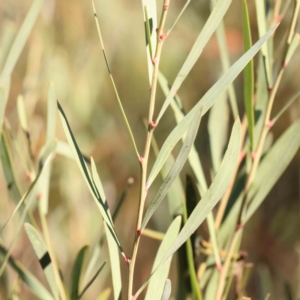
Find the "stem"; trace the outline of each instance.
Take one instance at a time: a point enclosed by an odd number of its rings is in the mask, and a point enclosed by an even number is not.
[[[158,31],[157,34],[157,46],[154,59],[153,57],[154,68],[153,72],[150,99],[148,119],[148,128],[144,151],[144,156],[139,158],[140,163],[141,167],[141,177],[140,190],[138,210],[138,214],[136,226],[136,230],[133,247],[131,259],[129,263],[128,288],[128,300],[131,300],[133,296],[133,282],[134,272],[137,255],[141,234],[140,228],[141,228],[142,219],[144,208],[145,200],[148,192],[146,186],[148,161],[151,143],[152,138],[154,129],[157,124],[153,122],[153,116],[154,112],[159,68],[159,63],[160,61],[162,48],[165,37],[163,33],[165,23],[169,5],[170,0],[165,0],[163,4],[163,9]]]

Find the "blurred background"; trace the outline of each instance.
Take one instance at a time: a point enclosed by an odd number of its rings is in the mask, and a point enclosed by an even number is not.
[[[30,37],[12,75],[10,94],[5,114],[15,135],[20,135],[20,126],[17,115],[16,100],[19,94],[23,95],[28,119],[32,153],[36,159],[45,140],[46,124],[47,95],[50,82],[54,83],[57,97],[65,111],[82,152],[86,155],[94,157],[112,212],[130,176],[135,180],[116,221],[116,230],[126,253],[131,253],[137,209],[139,186],[139,166],[123,121],[104,61],[90,1],[70,0],[46,0]],[[255,299],[262,299],[261,276],[267,276],[273,283],[272,299],[280,299],[284,289],[296,283],[299,265],[299,221],[299,158],[299,153],[245,229],[242,249],[248,252],[247,262],[252,262],[258,267],[252,276],[248,293]],[[140,1],[102,1],[95,2],[107,55],[120,97],[137,142],[138,149],[143,150],[146,134],[142,119],[148,116],[149,89],[142,6]],[[64,157],[57,156],[53,164],[50,189],[50,209],[48,217],[51,238],[55,247],[64,276],[68,280],[76,254],[83,245],[93,245],[99,240],[102,223],[100,215],[75,162]],[[164,45],[160,68],[167,78],[172,83],[210,13],[209,0],[192,1]],[[185,110],[189,111],[222,74],[218,45],[214,35],[179,91]],[[32,2],[28,0],[2,0],[0,4],[0,46],[9,48]],[[241,1],[234,0],[225,18],[226,37],[231,63],[243,54],[243,39],[241,29]],[[299,89],[300,52],[298,50],[284,76],[275,102],[274,113]],[[136,288],[143,283],[150,271],[159,243],[144,237],[141,243],[136,272]],[[44,282],[43,275],[26,235],[23,230],[12,254]],[[211,161],[207,128],[208,113],[201,124],[196,143],[207,177],[210,178]],[[0,216],[2,224],[15,208],[8,196],[5,179],[0,170]],[[299,100],[284,115],[272,130],[275,139],[295,120],[300,116]],[[168,109],[155,133],[158,144],[161,145],[174,126],[175,120],[172,111]],[[171,219],[166,216],[167,205],[163,203],[151,222],[151,227],[164,233]],[[166,27],[171,26],[185,3],[183,0],[171,1]],[[99,290],[110,285],[109,278],[103,273],[102,277],[92,286],[84,299],[93,299]],[[243,105],[242,75],[234,82],[241,118],[244,110]],[[253,42],[258,38],[254,1],[248,1],[251,21]],[[290,11],[288,11],[276,34],[275,45],[279,44],[288,23]],[[24,192],[30,183],[24,171],[20,171],[19,178]],[[14,234],[13,224],[3,235],[3,241],[8,245]],[[56,139],[66,141],[60,121],[57,121]],[[159,89],[156,103],[157,113],[165,98]],[[121,260],[124,283],[127,279],[127,265]],[[160,183],[158,178],[149,193],[149,200]],[[24,299],[34,299],[23,285]],[[157,1],[159,17],[163,1]],[[189,171],[189,165],[182,172],[183,179]],[[206,224],[202,232],[207,239]],[[5,57],[0,57],[1,68]],[[104,260],[108,253],[103,253]]]

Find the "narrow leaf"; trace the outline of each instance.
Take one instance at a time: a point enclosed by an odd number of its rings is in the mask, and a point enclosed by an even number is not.
[[[230,67],[230,57],[227,44],[226,38],[226,34],[225,30],[224,21],[221,21],[217,29],[216,30],[216,36],[220,52],[220,56],[222,67],[223,74],[227,72]],[[239,115],[236,96],[235,90],[233,84],[230,84],[227,92],[232,112],[234,118],[237,118]],[[217,2],[217,0],[211,0],[212,5],[214,6]]]
[[[0,76],[0,84],[4,84],[9,78],[21,53],[23,49],[31,31],[35,23],[44,0],[34,0],[28,13],[14,41],[7,58]]]
[[[183,145],[179,154],[173,166],[156,194],[154,198],[151,202],[148,208],[142,223],[142,229],[144,229],[153,214],[163,200],[172,184],[180,172],[184,165],[187,159],[192,146],[197,134],[201,118],[201,109],[195,116],[191,124]]]
[[[267,19],[266,11],[265,7],[266,3],[265,1],[257,0],[255,0],[256,6],[257,21],[259,34],[260,39],[263,35],[264,36],[267,31]],[[261,48],[261,52],[263,57],[265,71],[265,75],[267,79],[267,83],[269,88],[273,87],[272,86],[272,71],[271,64],[270,49],[268,42],[264,44],[263,44]]]
[[[224,0],[222,1],[218,1],[209,17],[196,41],[193,46],[189,54],[177,76],[173,84],[169,94],[164,103],[162,107],[158,116],[157,121],[158,122],[162,116],[169,105],[172,99],[180,87],[182,83],[193,67],[201,54],[205,46],[209,40],[223,18],[228,9],[230,4],[231,4],[231,0]]]
[[[9,264],[15,271],[21,279],[29,288],[39,299],[50,300],[54,300],[53,296],[48,291],[33,274],[28,271],[21,263],[9,256],[8,262]],[[7,255],[7,251],[1,244],[0,246],[0,253],[5,256]]]
[[[76,161],[82,174],[91,193],[98,207],[106,225],[108,226],[108,228],[113,235],[114,239],[118,246],[122,254],[124,255],[124,253],[114,229],[108,205],[106,199],[102,197],[104,196],[103,189],[98,190],[87,166],[84,158],[78,146],[67,119],[65,114],[62,108],[58,102],[58,107],[60,116],[67,139]],[[96,179],[97,182],[97,176]]]
[[[120,263],[118,251],[120,249],[123,256],[125,257],[125,255],[119,243],[118,245],[116,239],[114,232],[113,233],[107,223],[104,223],[105,229],[105,233],[107,238],[110,261],[112,274],[112,278],[114,294],[114,299],[119,300],[121,293],[122,289],[121,274]],[[104,200],[105,205],[108,207],[102,184],[99,177],[94,160],[91,157],[92,177],[93,181],[96,188],[100,195],[100,198]],[[113,221],[108,209],[107,213],[111,223],[111,225]]]
[[[168,300],[170,297],[172,288],[171,290],[171,282],[168,278],[165,283],[165,284],[162,297],[161,296],[161,300]]]
[[[273,146],[263,159],[258,169],[257,174],[247,196],[247,201],[249,204],[243,223],[245,225],[264,200],[291,161],[300,146],[300,137],[299,133],[300,127],[300,119],[287,129],[275,143]],[[234,229],[242,199],[242,197],[240,196],[229,213],[221,227],[219,233],[219,238],[223,243],[227,237]]]
[[[78,253],[76,258],[75,261],[71,275],[71,300],[78,300],[79,297],[80,281],[81,274],[84,260],[86,253],[88,249],[88,246],[84,246]]]
[[[169,136],[163,146],[161,150],[162,153],[160,155],[157,159],[154,165],[147,181],[149,187],[158,173],[161,167],[167,159],[169,153],[171,152],[170,147],[172,147],[172,149],[181,137],[187,130],[193,118],[202,106],[203,107],[202,114],[203,115],[208,111],[218,98],[226,89],[243,69],[256,53],[258,52],[262,45],[270,36],[278,26],[278,24],[267,32],[263,38],[262,38],[248,51],[234,64],[230,68],[227,73],[222,76],[211,88],[193,108],[182,120],[175,128]]]
[[[164,239],[160,246],[157,256],[163,257],[167,250],[172,244],[176,238],[180,229],[181,220],[181,216],[177,216],[173,221],[170,226],[166,234],[165,235]],[[156,275],[156,272],[158,272],[162,269],[162,274],[164,274],[163,270],[165,270],[164,266],[161,266],[161,264],[158,264],[158,265],[151,274],[148,278],[139,289],[136,293],[135,296],[137,298],[147,285],[152,278],[152,277]],[[166,264],[168,265],[170,261],[166,260]],[[157,279],[154,280],[157,281]]]
[[[171,261],[171,256],[168,261],[158,269],[156,273],[151,277],[146,295],[145,300],[160,299],[164,293],[164,288],[169,272]],[[152,271],[156,269],[169,248],[175,240],[177,236],[180,229],[182,217],[178,216],[174,220],[166,233],[157,253],[153,266]]]
[[[55,298],[55,299],[59,299],[59,291],[57,287],[55,276],[54,269],[48,250],[45,244],[37,230],[31,225],[27,223],[26,222],[24,226],[27,235],[31,243],[39,261],[48,282],[51,290]]]
[[[212,162],[213,170],[215,174],[219,168],[221,164],[223,155],[225,150],[226,142],[227,144],[228,134],[229,114],[228,105],[226,99],[226,94],[222,94],[220,97],[212,107],[210,111],[208,123],[208,127],[210,146],[210,150]]]
[[[257,192],[250,204],[246,214],[245,222],[247,222],[263,201],[266,197],[274,185],[278,180],[289,164],[295,155],[298,150],[300,146],[300,137],[299,133],[300,129],[300,120],[298,120],[288,128],[276,142],[261,163],[258,169],[257,174],[252,185],[251,190],[253,191],[257,190]],[[252,193],[249,190],[250,198]]]
[[[284,62],[285,67],[289,62],[291,58],[295,52],[298,46],[299,46],[300,40],[300,34],[298,33],[296,33],[293,37],[291,43],[288,48]]]
[[[168,251],[161,263],[164,263],[191,235],[200,225],[204,221],[207,216],[223,195],[227,188],[238,160],[239,156],[241,140],[241,134],[240,121],[236,120],[233,128],[227,151],[226,152],[222,164],[215,177],[210,187],[196,207],[192,213],[181,231],[178,236],[176,240]]]
[[[143,14],[144,18],[145,25],[146,31],[146,46],[147,60],[148,68],[149,82],[151,86],[153,70],[153,65],[151,53],[155,53],[156,49],[157,40],[156,29],[158,27],[157,22],[157,14],[156,1],[154,0],[142,0],[142,2],[143,10],[147,11],[147,14]],[[149,34],[150,39],[150,43],[149,44],[147,35]],[[147,22],[149,26],[149,32],[147,32]],[[151,52],[150,49],[150,44],[151,46]],[[147,16],[148,20],[146,18]]]
[[[251,149],[253,149],[254,143],[254,109],[253,105],[254,85],[254,73],[253,60],[250,60],[246,66],[244,70],[244,99],[245,107],[248,123],[248,133],[249,133]],[[248,51],[252,46],[252,42],[250,25],[248,9],[247,0],[243,0],[243,9],[242,7],[243,15],[243,26],[244,48],[244,52]]]

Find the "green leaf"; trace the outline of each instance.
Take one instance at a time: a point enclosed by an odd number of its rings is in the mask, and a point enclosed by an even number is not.
[[[119,255],[118,251],[120,247],[123,256],[126,257],[120,245],[121,244],[116,243],[116,238],[115,234],[111,229],[105,221],[104,223],[105,231],[107,239],[108,245],[112,275],[113,288],[114,292],[114,299],[119,300],[122,290],[121,273]],[[105,199],[104,202],[107,207],[107,203],[103,188],[98,174],[94,160],[91,157],[92,177],[93,181],[96,188],[99,191],[101,199]],[[107,213],[112,225],[112,218],[108,209]]]
[[[147,210],[144,218],[142,224],[142,229],[144,229],[153,214],[163,200],[172,184],[180,172],[184,165],[187,159],[192,146],[197,134],[201,118],[201,109],[195,116],[191,124],[183,145],[179,154],[173,166],[153,199],[150,204]]]
[[[210,144],[210,148],[213,170],[215,174],[219,168],[221,164],[227,141],[228,135],[229,113],[228,106],[226,98],[226,94],[222,94],[220,97],[212,107],[210,111],[208,123],[208,128]]]
[[[55,299],[59,299],[59,291],[57,287],[54,269],[48,250],[43,240],[37,230],[31,225],[27,223],[26,222],[24,226],[27,235],[31,243],[39,261],[50,287]]]
[[[166,110],[177,91],[180,87],[182,83],[193,67],[201,54],[205,46],[209,40],[223,18],[229,7],[231,3],[231,0],[225,0],[221,1],[218,1],[203,28],[192,48],[189,54],[177,76],[171,88],[171,90],[164,103],[157,118],[157,122],[158,122]]]
[[[78,253],[76,258],[75,261],[71,275],[71,300],[77,300],[79,295],[80,282],[80,278],[82,270],[84,260],[86,253],[88,249],[88,246],[84,246]]]
[[[249,133],[251,149],[253,149],[254,143],[254,109],[253,105],[254,87],[254,67],[253,60],[250,60],[246,66],[244,70],[244,99],[245,107],[248,123],[248,133]],[[243,26],[244,48],[244,52],[248,51],[252,46],[252,42],[250,24],[248,11],[247,0],[243,0]]]
[[[259,36],[260,38],[266,34],[267,30],[267,24],[265,4],[267,2],[259,0],[255,0],[256,6],[257,21],[258,27]],[[267,43],[263,44],[261,48],[261,52],[262,54],[265,72],[265,75],[267,79],[267,85],[270,89],[272,86],[272,67],[271,62],[272,64],[270,53],[270,44]]]
[[[162,297],[161,296],[161,300],[168,300],[170,298],[171,292],[171,282],[168,278],[165,283],[165,284]]]
[[[230,68],[227,73],[222,76],[202,98],[186,116],[182,120],[175,128],[169,136],[162,147],[161,152],[154,165],[148,178],[147,182],[147,186],[150,186],[156,176],[173,148],[178,141],[187,130],[193,118],[202,106],[203,107],[202,114],[203,115],[208,111],[218,98],[232,82],[243,69],[252,58],[259,50],[263,43],[267,40],[277,27],[279,25],[276,25],[268,31],[264,37],[262,38],[248,51],[234,64]]]
[[[220,56],[222,67],[223,74],[227,72],[230,67],[230,59],[227,45],[224,21],[221,21],[217,29],[216,30],[216,36],[220,52]],[[239,115],[236,96],[236,95],[233,83],[228,88],[228,92],[227,92],[229,99],[231,108],[233,115],[234,118],[237,118]],[[217,1],[218,0],[211,0],[212,6],[216,5]]]
[[[17,105],[18,115],[20,123],[22,130],[26,133],[28,133],[28,129],[26,113],[24,102],[24,99],[22,95],[19,95],[17,99]]]
[[[120,252],[124,255],[124,253],[120,243],[114,229],[111,216],[109,209],[102,187],[100,180],[94,171],[94,179],[91,175],[84,158],[78,146],[67,119],[65,114],[62,108],[58,102],[58,106],[59,112],[63,127],[65,133],[69,144],[73,154],[81,172],[90,191],[99,209],[105,223],[112,234],[115,241],[119,248]]]
[[[153,65],[151,53],[152,52],[153,56],[156,50],[157,40],[156,28],[158,27],[157,22],[157,14],[156,1],[150,0],[142,0],[142,4],[143,8],[147,13],[142,15],[144,15],[144,19],[146,31],[146,39],[147,43],[146,46],[147,58],[148,68],[149,80],[151,86],[153,70]],[[147,32],[147,22],[149,25],[149,32]],[[150,38],[150,42],[149,44],[147,35],[149,34]],[[146,17],[148,17],[148,20],[146,20]],[[150,49],[150,44],[151,46],[151,52]]]
[[[216,295],[216,294],[220,272],[216,269],[214,269],[212,275],[209,280],[205,291],[205,295],[204,300],[208,300],[215,299]]]
[[[9,264],[15,271],[21,279],[29,288],[39,299],[48,300],[54,300],[53,296],[52,296],[46,288],[38,281],[36,277],[25,268],[21,263],[9,256],[8,261]],[[2,255],[6,256],[8,252],[7,251],[1,244],[0,246],[0,253],[2,253]]]
[[[239,158],[240,147],[241,141],[241,134],[240,121],[236,120],[234,124],[232,132],[227,151],[226,152],[222,164],[215,177],[210,187],[196,207],[190,216],[188,220],[179,234],[176,240],[168,251],[161,263],[164,263],[191,235],[201,224],[217,203],[223,195],[227,188]]]
[[[151,278],[149,284],[145,298],[145,300],[160,299],[164,292],[165,281],[166,281],[168,276],[171,262],[171,256],[167,262],[160,267]],[[156,269],[169,248],[175,240],[177,236],[180,229],[182,217],[178,215],[171,224],[160,246],[158,251],[152,268],[152,273]]]
[[[268,96],[268,85],[266,77],[265,72],[264,64],[262,55],[260,53],[259,60],[258,69],[257,74],[258,72],[256,84],[257,88],[256,90],[255,113],[255,117],[254,140],[254,144],[253,148],[256,149],[260,136],[261,133],[265,124],[264,123],[265,115],[267,107],[269,94]]]
[[[300,120],[291,125],[279,138],[263,159],[257,171],[257,174],[249,191],[247,198],[248,207],[243,224],[246,224],[251,217],[265,199],[268,194],[289,164],[300,146],[300,138],[299,134],[300,128]],[[219,233],[219,237],[222,242],[224,242],[228,235],[234,230],[242,199],[242,196],[240,195],[221,227]]]
[[[9,53],[6,61],[2,70],[0,77],[0,84],[6,83],[10,76],[21,53],[23,49],[31,31],[35,23],[44,0],[35,0],[32,4],[30,9],[26,16],[26,17],[14,41]]]
[[[20,187],[15,174],[12,157],[9,147],[7,136],[5,132],[3,132],[1,137],[0,148],[0,155],[2,166],[2,171],[3,171],[7,186],[9,194],[9,196],[13,201],[15,205],[19,205],[18,204],[22,196],[21,188]],[[23,204],[20,209],[22,213],[24,208]]]
[[[258,168],[257,175],[254,180],[250,190],[249,195],[250,199],[252,199],[250,203],[246,213],[245,222],[246,223],[257,209],[268,194],[274,185],[283,173],[295,155],[298,150],[300,146],[300,120],[298,120],[287,129],[282,135],[275,143],[269,152],[265,157]],[[256,193],[253,199],[252,196],[255,191]]]

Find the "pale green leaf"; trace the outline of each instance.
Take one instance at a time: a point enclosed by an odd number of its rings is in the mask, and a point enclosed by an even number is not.
[[[161,300],[169,300],[171,293],[171,282],[168,278],[165,283],[165,284],[162,297],[161,296]]]
[[[31,225],[27,223],[26,222],[24,226],[28,237],[36,254],[45,275],[48,283],[53,294],[55,299],[59,299],[59,291],[57,287],[54,269],[47,247],[46,247],[44,242],[37,230]]]
[[[3,132],[1,137],[0,148],[0,155],[2,167],[2,171],[3,171],[7,186],[8,192],[9,192],[9,196],[17,206],[22,196],[21,188],[20,187],[15,174],[12,157],[9,146],[6,133],[4,132]],[[23,204],[20,209],[22,213],[24,208]]]
[[[54,300],[54,298],[49,292],[32,273],[29,272],[21,263],[9,256],[8,261],[9,265],[13,268],[20,278],[28,287],[39,299],[48,300]],[[7,255],[7,250],[3,247],[0,244],[0,253],[5,256]]]
[[[228,137],[229,112],[226,98],[226,94],[222,94],[220,97],[212,107],[210,111],[208,123],[208,129],[210,145],[210,149],[213,169],[215,174],[220,167],[222,159],[225,149],[226,144]]]
[[[289,164],[300,146],[300,137],[299,133],[300,129],[300,121],[298,120],[287,129],[275,143],[263,159],[258,169],[257,174],[249,191],[247,198],[247,202],[249,205],[243,223],[245,224],[259,207]],[[219,233],[220,240],[225,241],[228,235],[233,232],[237,219],[242,199],[242,196],[240,195],[221,227]]]
[[[291,43],[288,48],[284,62],[285,67],[289,62],[291,58],[295,52],[298,46],[299,46],[300,40],[300,34],[298,33],[296,33],[293,37]]]
[[[91,175],[84,158],[78,146],[67,119],[65,114],[62,108],[58,102],[58,106],[59,112],[63,127],[65,133],[70,147],[74,156],[78,166],[92,195],[98,207],[106,225],[107,225],[110,231],[113,235],[115,241],[119,248],[121,253],[124,255],[121,245],[115,232],[110,213],[109,208],[105,196],[101,187],[101,183],[99,184],[97,176],[93,179]],[[94,180],[96,180],[98,184],[97,187]],[[100,190],[97,189],[100,188]]]
[[[182,120],[175,128],[169,136],[165,142],[160,152],[161,152],[154,165],[148,178],[147,183],[148,187],[152,183],[162,166],[166,160],[169,154],[175,145],[187,130],[193,118],[202,106],[203,107],[202,114],[203,115],[208,111],[218,98],[226,89],[243,69],[252,58],[259,50],[262,44],[267,40],[277,27],[279,25],[276,25],[266,33],[266,35],[262,38],[248,51],[234,64],[230,68],[227,73],[222,76],[202,98],[186,116]]]
[[[153,64],[152,60],[151,53],[154,55],[156,48],[157,43],[157,39],[156,28],[158,27],[157,22],[157,14],[156,1],[154,0],[142,0],[143,11],[145,9],[147,12],[147,14],[143,14],[144,18],[145,26],[146,30],[147,23],[150,24],[149,25],[149,29],[150,43],[147,41],[146,50],[147,54],[148,72],[150,85],[151,85],[153,72]],[[147,22],[146,17],[147,15],[148,19],[148,22]],[[146,32],[146,40],[147,38],[147,30]],[[151,43],[151,52],[150,49],[150,45]]]
[[[229,7],[231,3],[231,0],[224,0],[222,1],[218,1],[203,28],[192,48],[189,54],[177,76],[165,101],[163,105],[157,118],[157,122],[158,122],[166,110],[177,91],[180,87],[182,83],[193,67],[201,54],[205,46],[209,40],[223,18]]]
[[[241,141],[241,134],[240,121],[236,120],[234,125],[228,147],[226,152],[222,163],[210,187],[195,208],[182,229],[177,238],[162,261],[162,263],[168,259],[193,233],[201,224],[212,210],[217,203],[223,195],[227,188],[239,158],[240,147]]]
[[[157,254],[160,258],[164,257],[165,254],[168,249],[172,244],[176,238],[180,229],[181,220],[181,216],[177,216],[173,221],[169,227],[168,231],[167,231],[163,240],[160,246]],[[163,274],[167,273],[165,268],[169,269],[168,265],[169,265],[171,260],[171,256],[166,260],[165,260],[167,267],[164,267],[159,261],[155,259],[155,263],[156,267],[153,266],[153,271],[146,281],[143,284],[136,293],[135,296],[136,298],[142,292],[152,278],[152,277],[156,275],[156,272],[162,272],[160,273],[163,277]],[[158,281],[159,277],[157,276],[154,280],[155,283],[159,284]],[[168,275],[169,274],[164,275],[167,277]]]
[[[222,67],[223,74],[227,72],[230,67],[230,60],[228,48],[226,38],[226,34],[225,30],[224,21],[221,21],[217,29],[216,30],[216,36],[218,44],[220,51],[220,56]],[[227,94],[228,94],[230,104],[234,119],[235,117],[236,119],[239,115],[236,96],[235,90],[233,84],[230,84],[228,88]],[[212,5],[214,6],[217,2],[217,0],[211,0]]]
[[[168,276],[171,262],[171,256],[167,262],[160,267],[153,275],[150,280],[146,295],[145,300],[160,299],[164,292],[164,286]],[[156,269],[169,248],[175,240],[177,236],[180,229],[182,217],[178,216],[174,220],[167,231],[158,251],[152,268],[152,273]]]
[[[28,127],[26,113],[24,102],[24,99],[22,95],[19,95],[17,99],[17,105],[18,115],[21,127],[25,133],[28,133]]]
[[[259,0],[255,0],[256,6],[257,21],[258,27],[259,36],[260,38],[264,36],[266,34],[267,30],[267,22],[266,7],[265,9],[266,2],[264,1]],[[267,85],[270,89],[272,86],[272,63],[270,53],[270,43],[267,42],[262,45],[261,50],[265,71],[265,75],[267,79]]]
[[[263,201],[266,197],[274,185],[280,177],[297,152],[300,146],[300,120],[298,120],[288,128],[276,142],[261,163],[258,169],[257,174],[249,192],[250,199],[252,199],[246,213],[245,222],[247,222]],[[252,198],[252,193],[257,191],[253,199]]]
[[[201,111],[200,109],[194,117],[190,126],[189,130],[182,147],[178,156],[173,166],[157,192],[155,196],[151,202],[147,210],[144,218],[142,224],[142,229],[144,229],[151,217],[162,201],[166,195],[169,189],[180,172],[184,165],[187,159],[192,146],[197,134],[201,118]]]
[[[44,0],[34,0],[28,13],[27,14],[25,19],[13,43],[1,73],[0,78],[0,84],[4,84],[9,78],[22,51],[28,38],[31,31],[35,23]]]
[[[264,123],[265,115],[267,107],[268,99],[268,84],[266,78],[262,54],[261,56],[260,54],[258,68],[257,74],[258,72],[256,84],[257,88],[256,92],[255,109],[255,119],[254,138],[254,142],[253,149],[256,149],[260,136],[260,135],[265,124]]]

